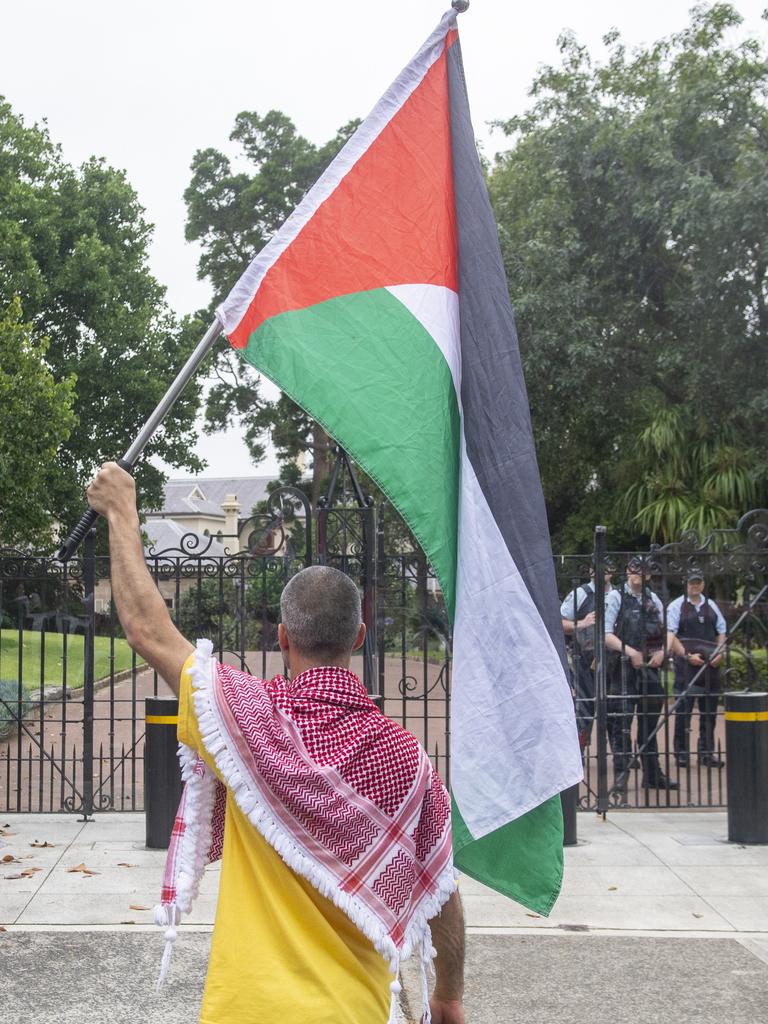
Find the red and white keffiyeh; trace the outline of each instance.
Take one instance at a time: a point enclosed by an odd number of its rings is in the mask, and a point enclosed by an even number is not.
[[[426,1004],[426,968],[433,954],[429,924],[456,887],[451,850],[450,803],[447,792],[415,737],[381,714],[354,673],[337,667],[313,668],[289,682],[279,675],[268,683],[213,660],[211,641],[199,640],[192,673],[195,708],[203,742],[242,812],[289,866],[341,909],[389,962],[394,975],[391,1020],[394,1016],[400,961],[419,952]],[[205,866],[221,857],[227,791],[196,751],[180,744],[180,757],[185,785],[173,829],[155,921],[167,929],[161,979],[165,976],[180,914],[190,912]]]

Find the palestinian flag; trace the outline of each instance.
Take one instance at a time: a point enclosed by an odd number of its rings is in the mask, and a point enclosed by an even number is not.
[[[554,572],[521,365],[496,228],[476,150],[468,107],[454,10],[450,11],[289,219],[249,267],[217,312],[230,343],[326,429],[390,498],[417,537],[438,576],[454,626],[451,732],[454,854],[456,867],[540,913],[548,913],[558,895],[562,873],[562,818],[558,793],[580,780],[582,770],[568,683]]]

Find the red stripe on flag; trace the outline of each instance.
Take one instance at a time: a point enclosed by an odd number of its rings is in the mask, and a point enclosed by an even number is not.
[[[456,232],[453,194],[446,52],[426,72],[422,81],[383,130],[268,271],[240,323],[228,337],[235,348],[245,347],[251,334],[267,319],[285,311],[305,308],[334,297],[393,285],[415,283],[441,285],[457,290]],[[453,41],[451,32],[446,38],[446,48]]]

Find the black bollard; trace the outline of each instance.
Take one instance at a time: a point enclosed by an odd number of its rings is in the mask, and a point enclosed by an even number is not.
[[[746,692],[731,692],[724,695],[726,738],[728,817],[728,840],[744,844],[768,844],[768,693]]]
[[[560,793],[563,816],[563,826],[564,830],[563,839],[563,846],[574,846],[578,844],[577,833],[577,815],[579,784],[577,784]]]
[[[146,824],[146,847],[157,849],[168,849],[172,829],[182,790],[181,770],[177,755],[178,700],[174,698],[150,697],[145,699],[144,795]]]

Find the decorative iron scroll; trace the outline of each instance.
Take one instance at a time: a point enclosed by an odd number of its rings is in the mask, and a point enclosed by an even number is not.
[[[301,528],[304,551],[303,558],[306,565],[312,562],[312,509],[307,495],[296,487],[285,485],[272,492],[264,503],[264,510],[254,514],[242,522],[236,536],[227,535],[224,539],[237,541],[237,550],[232,550],[228,544],[223,545],[224,557],[210,552],[217,539],[190,532],[183,535],[178,545],[157,550],[150,545],[146,552],[161,575],[166,567],[170,574],[176,573],[184,560],[194,564],[195,572],[199,565],[205,575],[206,567],[212,575],[218,575],[222,564],[234,559],[235,567],[232,571],[237,573],[236,562],[246,559],[261,558],[278,555],[290,561],[296,557],[295,527]]]
[[[768,509],[755,509],[744,515],[732,529],[714,529],[703,539],[696,530],[684,531],[679,540],[663,545],[652,545],[644,560],[649,573],[678,574],[683,575],[693,568],[699,569],[707,575],[755,576],[768,574]]]
[[[436,690],[440,689],[445,696],[449,693],[449,660],[446,660],[442,665],[436,678],[428,685],[418,680],[414,675],[403,676],[398,683],[398,689],[401,696],[407,700],[425,700]],[[418,693],[414,692],[418,689]]]

